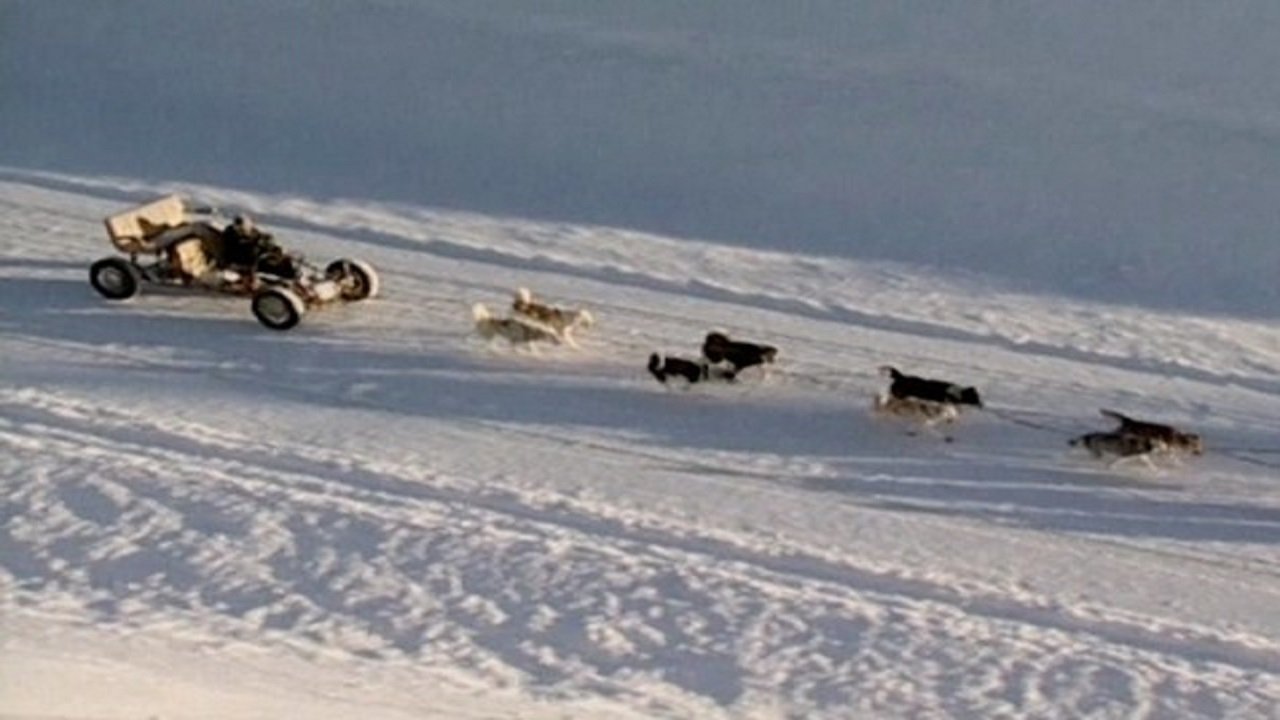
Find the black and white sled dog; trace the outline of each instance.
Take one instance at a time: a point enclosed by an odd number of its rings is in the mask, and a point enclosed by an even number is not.
[[[702,348],[703,356],[712,364],[727,363],[735,374],[746,368],[775,363],[779,350],[773,346],[757,343],[732,340],[726,334],[719,332],[711,332],[706,335]]]
[[[953,424],[959,417],[962,406],[983,407],[977,391],[971,387],[963,387],[950,382],[907,375],[890,366],[882,366],[880,371],[891,378],[891,384],[887,391],[877,395],[873,403],[873,411],[878,415],[901,420],[923,429],[933,431],[936,426]],[[943,438],[949,442],[953,439],[944,433]]]
[[[890,366],[881,366],[880,371],[892,379],[888,392],[892,397],[900,399],[912,398],[955,406],[963,406],[984,407],[978,392],[974,387],[962,386],[952,382],[907,375]]]
[[[535,299],[529,289],[521,287],[515,291],[511,309],[517,314],[545,326],[560,337],[561,341],[571,346],[577,346],[572,334],[576,331],[591,328],[595,322],[593,315],[585,309],[571,309],[554,306]]]
[[[513,346],[531,346],[536,343],[560,344],[563,340],[559,335],[546,326],[517,317],[495,317],[483,303],[476,303],[472,308],[472,316],[477,333],[486,340],[492,340],[499,337],[505,339]]]
[[[732,370],[714,366],[704,360],[693,360],[654,352],[648,358],[647,369],[660,383],[667,384],[669,380],[677,378],[682,379],[688,384],[710,381],[734,382],[736,373]]]
[[[1152,454],[1163,449],[1164,445],[1153,438],[1116,431],[1087,433],[1070,440],[1068,445],[1086,448],[1095,459],[1111,458],[1108,467],[1114,467],[1122,463],[1132,461],[1140,461],[1153,470],[1157,469],[1151,458]]]
[[[1159,445],[1159,449],[1166,452],[1199,455],[1204,453],[1203,439],[1198,434],[1181,430],[1170,425],[1138,420],[1113,410],[1103,409],[1099,411],[1103,416],[1117,421],[1119,425],[1114,432],[1121,434],[1150,439]]]

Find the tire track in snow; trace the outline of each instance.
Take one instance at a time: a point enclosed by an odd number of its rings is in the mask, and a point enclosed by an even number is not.
[[[1217,662],[1243,669],[1280,673],[1280,653],[1237,644],[1204,630],[1156,626],[1102,616],[1094,617],[1041,601],[1018,601],[993,593],[960,594],[954,587],[872,568],[862,568],[794,550],[773,553],[723,537],[700,535],[690,528],[662,526],[628,512],[622,519],[587,511],[560,497],[547,506],[509,491],[498,494],[478,492],[473,482],[458,486],[437,476],[365,461],[328,457],[318,448],[291,449],[285,454],[279,446],[239,452],[234,459],[214,460],[229,451],[226,440],[210,444],[191,432],[176,434],[137,418],[111,417],[104,413],[92,413],[77,423],[68,424],[66,413],[48,415],[46,410],[13,406],[11,398],[4,407],[9,420],[46,427],[72,445],[133,458],[150,458],[163,465],[195,465],[226,478],[257,478],[262,485],[254,492],[278,493],[278,483],[287,482],[288,491],[277,499],[294,502],[300,497],[336,499],[361,507],[433,504],[505,516],[516,523],[551,527],[615,545],[663,549],[755,569],[763,574],[821,583],[858,592],[951,606],[965,613],[1002,622],[1014,622],[1077,635],[1092,635],[1106,642],[1165,655]],[[250,440],[235,438],[232,446],[253,445]]]
[[[297,471],[307,457],[286,457],[286,470],[236,459],[210,464],[207,455],[165,449],[175,438],[143,426],[137,445],[92,427],[61,428],[40,439],[43,448],[82,458],[102,489],[90,492],[71,477],[54,480],[82,526],[67,528],[53,500],[36,498],[28,514],[52,516],[64,531],[29,534],[60,537],[64,555],[80,542],[92,583],[111,592],[112,604],[98,610],[144,623],[138,602],[160,613],[174,605],[242,619],[238,639],[251,641],[257,632],[284,633],[371,658],[457,664],[493,674],[493,662],[531,677],[534,685],[581,687],[655,670],[663,681],[726,706],[754,688],[781,686],[799,705],[842,716],[855,698],[902,684],[910,672],[916,706],[947,703],[974,713],[992,706],[983,698],[944,696],[933,683],[1003,667],[1001,653],[1019,657],[1020,675],[1044,676],[1067,659],[1108,673],[1124,667],[1125,686],[1142,687],[1173,672],[1186,682],[1233,688],[1234,702],[1245,708],[1267,692],[1268,674],[1237,654],[1225,666],[1203,638],[1166,639],[1170,629],[1129,627],[1141,637],[1128,637],[1113,625],[1065,623],[1054,608],[998,607],[979,597],[958,602],[950,588],[841,567],[811,557],[771,556],[714,539],[684,536],[502,497],[478,499],[436,489],[407,493],[384,487],[400,479],[353,468],[330,478]],[[1076,685],[1068,689],[1106,704],[1107,689]],[[20,419],[25,438],[50,427]],[[222,536],[247,532],[248,546],[229,545]],[[113,517],[139,528],[123,540]],[[200,474],[186,478],[170,469],[195,466]],[[102,526],[97,539],[82,527],[91,520]],[[246,518],[275,532],[237,526]],[[142,467],[156,468],[155,478],[137,478]],[[135,471],[112,470],[113,457]],[[79,477],[85,463],[67,470]]]

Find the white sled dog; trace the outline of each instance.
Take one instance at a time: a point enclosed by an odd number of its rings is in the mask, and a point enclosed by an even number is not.
[[[590,329],[595,323],[593,315],[585,309],[573,309],[558,307],[536,300],[528,289],[521,287],[515,291],[512,304],[512,310],[519,315],[546,327],[559,336],[562,342],[573,347],[577,346],[573,336],[576,331]]]
[[[519,317],[500,318],[494,316],[484,304],[476,303],[472,308],[472,315],[477,333],[488,341],[500,336],[512,345],[531,346],[539,341],[559,345],[562,341],[560,336],[549,328]]]

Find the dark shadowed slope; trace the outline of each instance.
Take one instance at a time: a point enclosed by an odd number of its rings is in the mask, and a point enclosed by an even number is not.
[[[1277,299],[1280,96],[1274,85],[1280,8],[1269,2],[1239,2],[1226,9],[1160,1],[1132,10],[1098,2],[1005,4],[971,3],[947,11],[876,0],[782,4],[770,2],[485,2],[175,2],[89,3],[0,1],[0,165],[205,182],[250,189],[385,200],[556,220],[596,222],[755,247],[927,263],[1006,276],[1032,289],[1187,309],[1267,314]]]

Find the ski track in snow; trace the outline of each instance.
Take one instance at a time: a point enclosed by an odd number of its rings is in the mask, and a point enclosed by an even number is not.
[[[111,634],[163,627],[177,638],[210,638],[199,652],[228,655],[234,645],[282,647],[359,667],[454,672],[553,703],[598,698],[646,716],[862,717],[1271,717],[1280,694],[1280,499],[1271,449],[1280,428],[1280,332],[1264,322],[1168,315],[983,289],[979,280],[932,277],[904,267],[728,249],[601,228],[561,226],[364,203],[264,197],[220,189],[6,172],[0,182],[0,480],[5,483],[0,579],[7,623],[84,623]],[[89,261],[109,251],[99,220],[122,205],[171,188],[251,212],[310,257],[360,255],[382,271],[384,299],[310,315],[298,331],[276,335],[256,327],[243,300],[158,294],[115,306],[94,298],[84,278]],[[883,362],[978,384],[995,411],[963,418],[954,444],[907,436],[866,416]],[[1211,455],[1161,470],[1109,472],[1065,451],[1069,434],[1106,426],[1096,411],[1106,405],[1202,428]],[[581,351],[512,352],[471,338],[466,310],[477,299],[500,307],[517,284],[597,313]],[[692,353],[709,326],[780,345],[781,366],[736,388],[661,390],[642,371],[650,349]]]

